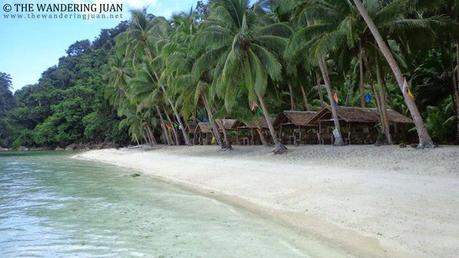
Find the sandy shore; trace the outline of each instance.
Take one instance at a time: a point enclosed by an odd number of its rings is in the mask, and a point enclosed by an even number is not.
[[[164,147],[151,150],[131,149],[90,151],[75,156],[79,158],[103,162],[134,169],[172,183],[178,184],[252,210],[309,234],[331,245],[346,250],[351,255],[361,257],[456,257],[459,252],[459,147],[442,147],[432,150],[401,149],[395,146],[349,146],[345,147],[315,146],[290,147],[287,155],[275,156],[269,153],[270,149],[258,146],[243,147],[237,146],[233,152],[218,152],[216,146]]]

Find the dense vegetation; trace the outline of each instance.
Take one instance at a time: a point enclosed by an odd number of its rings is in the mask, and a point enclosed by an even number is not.
[[[112,51],[115,36],[127,29],[127,23],[123,22],[117,28],[102,31],[97,39],[92,44],[89,40],[77,41],[66,50],[67,55],[59,59],[58,65],[48,68],[42,75],[37,84],[26,86],[15,92],[13,99],[9,89],[11,85],[11,78],[5,74],[1,74],[2,107],[0,111],[7,111],[0,114],[0,123],[1,145],[15,147],[22,146],[37,147],[41,146],[56,147],[64,147],[71,143],[94,142],[108,142],[125,143],[129,141],[126,132],[117,128],[120,120],[104,96],[107,83],[107,61]],[[8,100],[5,106],[3,99]]]
[[[104,30],[95,42],[79,41],[69,47],[66,57],[61,58],[58,65],[44,72],[38,84],[27,86],[15,93],[13,101],[9,90],[10,78],[2,73],[0,93],[0,144],[8,146],[63,146],[70,143],[109,141],[124,144],[130,141],[139,142],[177,144],[191,144],[186,129],[188,121],[209,121],[217,142],[223,148],[231,147],[215,126],[215,118],[229,117],[247,121],[257,117],[264,117],[268,123],[276,153],[286,149],[278,139],[269,119],[270,115],[286,110],[316,110],[327,104],[335,109],[336,105],[376,107],[381,114],[380,131],[388,143],[392,142],[385,110],[391,108],[412,117],[414,121],[413,132],[417,132],[421,147],[430,147],[434,143],[453,143],[459,139],[459,71],[457,67],[459,54],[458,3],[454,0],[365,0],[340,1],[334,0],[282,0],[260,1],[250,5],[248,0],[212,0],[205,4],[199,1],[196,9],[189,12],[175,15],[170,20],[134,10],[131,20],[111,30]],[[339,122],[335,115],[335,144],[342,144]]]

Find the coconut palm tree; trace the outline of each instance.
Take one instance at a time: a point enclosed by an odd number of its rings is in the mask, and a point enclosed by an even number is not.
[[[134,111],[135,107],[131,106],[129,107],[125,106],[118,110],[118,114],[120,117],[124,117],[120,122],[119,129],[128,128],[128,132],[132,139],[139,145],[142,139],[146,143],[153,145],[157,144],[156,140],[149,124],[144,118],[142,113]]]
[[[444,15],[451,19],[448,25],[445,29],[441,31],[441,40],[444,41],[445,37],[450,46],[448,55],[452,57],[454,63],[453,68],[453,84],[452,86],[453,100],[455,104],[456,120],[456,143],[459,144],[459,38],[459,31],[457,27],[459,22],[459,1],[455,0],[434,0],[430,1],[417,1],[418,8],[426,12],[432,12],[438,15]]]
[[[130,75],[132,72],[125,61],[125,59],[119,54],[114,54],[109,61],[110,73],[111,76],[108,77],[109,85],[111,87],[107,87],[105,91],[105,95],[111,103],[112,105],[117,106],[121,104],[121,103],[126,97],[128,89],[128,85],[127,81],[129,80]]]
[[[318,56],[333,52],[337,54],[341,63],[344,56],[350,52],[357,56],[359,67],[359,85],[360,105],[364,107],[363,96],[364,76],[376,73],[377,81],[376,85],[373,89],[377,106],[381,117],[381,126],[388,142],[391,143],[391,138],[386,108],[385,93],[380,74],[382,67],[379,63],[379,49],[365,22],[360,19],[360,15],[351,2],[345,1],[321,0],[309,1],[293,0],[299,10],[306,10],[306,20],[314,20],[319,25],[309,31],[308,37],[313,39],[307,47],[307,51]],[[402,38],[405,43],[420,41],[412,39],[414,34],[431,35],[432,25],[443,22],[439,17],[414,17],[406,18],[407,14],[411,8],[409,1],[390,1],[384,2],[377,0],[368,0],[367,2],[370,7],[369,14],[376,21],[376,25],[384,35],[399,39]],[[375,69],[369,67],[377,67]]]
[[[306,1],[294,1],[289,1],[294,15],[291,17],[298,28],[292,36],[286,51],[287,60],[293,60],[293,57],[301,53],[301,56],[308,57],[305,61],[310,64],[318,66],[320,71],[330,104],[335,129],[333,133],[335,139],[334,144],[338,146],[345,145],[341,133],[340,125],[336,108],[338,104],[334,101],[329,69],[329,65],[327,61],[327,56],[333,51],[328,47],[335,39],[336,35],[332,34],[323,35],[322,33],[330,27],[329,23],[317,18],[324,12],[323,7],[318,1],[304,0]]]
[[[169,94],[166,88],[164,80],[161,80],[162,69],[164,60],[160,58],[161,49],[167,41],[171,32],[171,28],[169,22],[162,17],[148,18],[144,11],[132,11],[132,19],[130,28],[120,37],[127,43],[126,52],[126,57],[129,57],[132,61],[134,67],[137,68],[139,64],[148,63],[143,69],[147,69],[149,73],[157,83],[157,85],[162,91],[167,103],[170,105],[183,136],[186,145],[191,145],[188,134],[176,107]]]
[[[427,147],[434,147],[433,142],[426,128],[420,113],[413,99],[408,92],[409,88],[408,82],[402,73],[399,67],[397,62],[385,41],[381,35],[377,27],[360,0],[353,0],[356,7],[362,17],[365,21],[369,29],[374,37],[377,44],[382,54],[385,58],[389,65],[392,71],[404,98],[406,104],[410,112],[416,127],[419,139],[419,144],[418,146],[422,148]]]
[[[179,97],[182,104],[182,113],[187,116],[201,104],[203,105],[208,117],[208,121],[217,143],[222,149],[227,150],[232,149],[228,142],[223,142],[220,135],[219,130],[215,122],[211,106],[207,96],[208,83],[203,79],[205,71],[194,71],[195,76],[193,76],[193,67],[201,49],[197,46],[193,46],[193,40],[197,31],[197,25],[194,11],[187,14],[183,13],[175,16],[172,18],[174,26],[174,32],[169,42],[164,47],[163,55],[167,56],[166,58],[165,73],[168,83]]]
[[[225,107],[229,110],[234,106],[237,94],[240,90],[247,91],[248,98],[252,101],[257,100],[262,109],[275,145],[273,152],[277,154],[283,153],[288,149],[280,143],[270,119],[269,111],[264,99],[269,80],[277,81],[281,79],[282,68],[279,55],[283,50],[287,42],[286,38],[290,31],[288,27],[281,23],[277,23],[265,15],[265,11],[261,8],[254,7],[250,8],[248,0],[216,0],[211,2],[209,18],[202,23],[198,36],[201,44],[206,47],[205,59],[209,56],[215,57],[214,62],[213,86],[218,94],[224,99]]]
[[[159,118],[160,125],[162,132],[164,142],[171,146],[172,140],[168,133],[166,124],[161,112],[160,107],[163,103],[161,96],[161,92],[158,88],[156,83],[150,76],[147,68],[145,66],[141,69],[137,69],[136,74],[133,78],[128,81],[129,85],[130,92],[131,98],[136,99],[137,111],[139,113],[143,113],[147,120],[155,121]],[[151,131],[151,128],[149,127],[148,131]],[[180,143],[176,141],[177,146]],[[176,135],[175,130],[173,135]]]

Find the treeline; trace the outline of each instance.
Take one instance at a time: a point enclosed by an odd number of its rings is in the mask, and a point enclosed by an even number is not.
[[[455,0],[365,0],[340,1],[334,0],[283,0],[259,1],[252,5],[249,0],[212,0],[207,3],[199,2],[193,11],[174,15],[170,20],[140,11],[132,11],[132,19],[112,30],[103,31],[99,39],[91,44],[87,41],[77,42],[69,48],[68,55],[60,60],[59,65],[45,72],[37,85],[29,86],[15,93],[16,107],[7,111],[6,119],[11,129],[6,144],[35,146],[46,145],[63,145],[76,142],[92,141],[139,142],[177,144],[190,144],[187,126],[188,121],[208,121],[218,144],[223,148],[229,148],[224,131],[222,136],[214,122],[216,118],[236,118],[244,121],[265,118],[277,153],[285,151],[270,121],[270,115],[287,110],[316,110],[328,104],[334,110],[338,105],[347,106],[376,107],[381,115],[379,131],[388,144],[392,142],[386,114],[386,109],[393,109],[412,117],[415,123],[412,130],[418,134],[420,147],[429,147],[436,143],[455,143],[459,137],[459,71],[457,67],[459,54],[459,6]],[[336,144],[343,144],[338,118],[334,115],[334,135]]]
[[[127,22],[122,22],[115,29],[102,30],[99,36],[92,43],[88,40],[78,41],[71,45],[66,52],[66,56],[60,58],[58,64],[43,72],[37,84],[25,86],[15,92],[13,97],[11,90],[11,77],[4,73],[0,74],[1,85],[0,118],[0,146],[16,148],[20,146],[35,147],[64,147],[73,143],[84,143],[91,142],[98,143],[107,142],[123,144],[129,143],[129,138],[125,130],[119,130],[119,124],[120,120],[115,111],[104,96],[109,76],[107,64],[113,50],[115,37],[127,29]]]
[[[189,143],[185,121],[193,120],[208,121],[220,146],[224,149],[228,146],[214,122],[217,117],[235,118],[246,121],[262,116],[266,121],[277,153],[285,150],[270,120],[270,116],[287,109],[312,110],[329,104],[333,112],[335,144],[343,144],[340,126],[335,110],[337,105],[371,107],[376,107],[381,114],[380,131],[388,143],[392,143],[386,111],[390,108],[411,116],[414,121],[413,131],[418,133],[420,147],[432,147],[434,142],[451,143],[457,140],[458,93],[457,60],[457,6],[454,1],[368,0],[363,4],[359,1],[305,0],[261,1],[251,5],[245,0],[214,0],[205,5],[200,3],[194,11],[173,16],[170,20],[147,15],[143,12],[134,12],[129,29],[117,38],[116,53],[112,58],[110,66],[115,75],[110,82],[113,92],[112,103],[129,122],[129,132],[133,139],[149,141],[152,129],[163,128],[162,139],[167,139],[167,132],[163,129],[167,123],[160,114],[172,113],[178,126],[174,132],[185,144]]]

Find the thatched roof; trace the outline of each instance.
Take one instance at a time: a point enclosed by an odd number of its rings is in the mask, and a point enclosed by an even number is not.
[[[245,122],[242,123],[246,126],[238,127],[241,128],[255,129],[259,128],[264,129],[268,129],[268,125],[265,118],[263,117],[261,117],[259,118],[251,121]],[[275,128],[278,127],[279,127],[279,125],[287,120],[286,116],[282,113],[281,113],[276,116],[271,116],[270,119],[271,122]]]
[[[208,122],[199,122],[198,125],[197,129],[196,127],[196,132],[207,133],[211,133],[211,131],[210,126]]]
[[[241,125],[241,124],[238,120],[234,119],[216,119],[215,121],[220,129],[222,129],[223,126],[226,130],[230,130],[235,129]]]
[[[192,121],[188,122],[187,121],[186,130],[190,133],[194,133],[198,125],[197,126],[196,122]]]
[[[284,115],[286,116],[288,120],[287,122],[288,124],[292,124],[296,126],[303,126],[307,125],[312,118],[319,112],[316,111],[283,111]]]
[[[346,122],[369,123],[378,123],[380,118],[377,108],[369,108],[353,107],[337,106],[337,114],[340,120],[344,120]],[[387,111],[389,122],[396,123],[412,123],[411,119],[393,110],[388,109]],[[314,123],[320,120],[323,120],[324,116],[331,115],[331,109],[328,105],[318,112],[308,123]]]
[[[413,121],[412,119],[401,114],[396,111],[389,109],[387,110],[387,114],[389,122],[398,123],[413,123]]]

